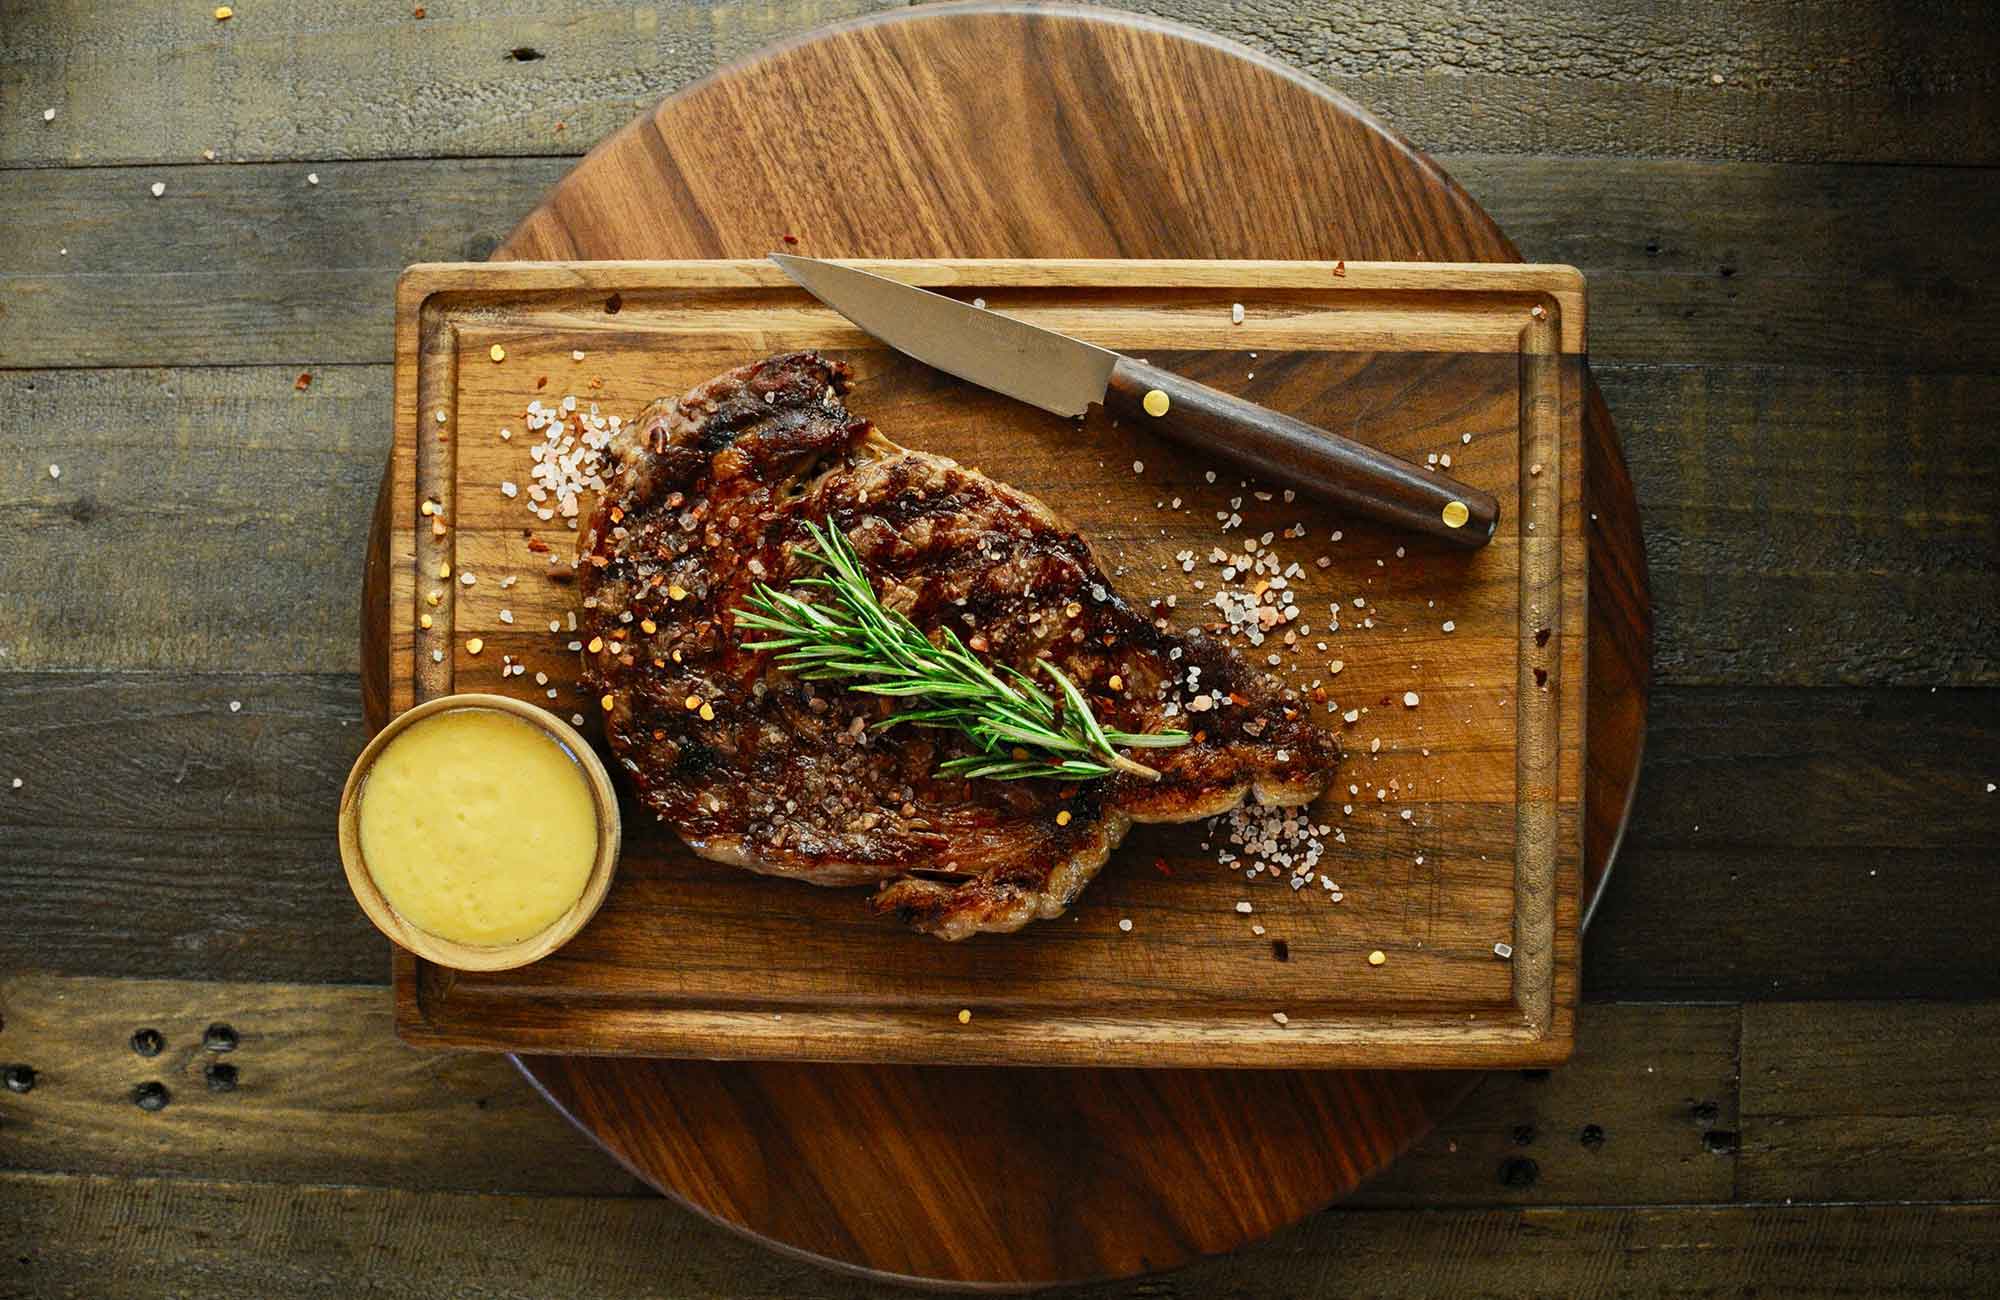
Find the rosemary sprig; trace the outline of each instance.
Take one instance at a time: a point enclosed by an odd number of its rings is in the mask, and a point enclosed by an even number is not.
[[[776,653],[776,663],[809,681],[842,681],[853,691],[922,701],[922,706],[898,712],[873,724],[874,731],[905,724],[959,731],[977,752],[947,759],[939,773],[967,778],[1090,780],[1121,772],[1156,781],[1161,773],[1118,752],[1119,748],[1171,748],[1188,743],[1186,732],[1133,733],[1103,728],[1080,690],[1047,659],[1036,664],[1058,689],[1059,701],[1051,700],[1029,675],[1005,665],[990,667],[968,650],[948,627],[935,644],[907,616],[881,603],[850,544],[840,531],[805,521],[816,548],[798,553],[819,566],[817,573],[792,580],[792,586],[826,593],[818,603],[759,583],[735,613],[737,625],[770,635],[743,648]]]

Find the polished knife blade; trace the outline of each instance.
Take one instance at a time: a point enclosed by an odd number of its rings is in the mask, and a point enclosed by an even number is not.
[[[1492,495],[1282,413],[1100,347],[908,284],[842,264],[775,253],[770,258],[799,286],[883,343],[955,377],[1065,417],[1082,417],[1092,404],[1192,447],[1229,458],[1253,473],[1297,486],[1368,517],[1467,549],[1484,545],[1495,533],[1500,507]]]
[[[1119,354],[933,292],[833,262],[774,253],[771,258],[794,282],[863,330],[897,350],[966,381],[1066,417],[1082,417],[1092,403],[1102,403]]]

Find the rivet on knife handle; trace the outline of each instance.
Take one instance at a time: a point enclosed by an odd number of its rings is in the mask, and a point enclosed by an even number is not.
[[[1103,402],[1111,414],[1130,418],[1144,412],[1148,428],[1200,450],[1223,455],[1272,482],[1292,485],[1361,516],[1470,549],[1492,540],[1500,508],[1491,495],[1334,433],[1144,363],[1120,357],[1113,368]]]

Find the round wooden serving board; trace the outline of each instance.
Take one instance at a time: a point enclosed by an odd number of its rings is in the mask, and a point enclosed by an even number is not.
[[[1504,234],[1447,175],[1357,107],[1286,67],[1196,30],[1113,11],[983,5],[921,7],[833,28],[757,55],[677,94],[594,150],[511,235],[496,259],[754,258],[777,248],[835,257],[1084,257],[1520,261]],[[554,1103],[643,1180],[701,1213],[774,1247],[873,1274],[954,1286],[1018,1287],[1148,1272],[1257,1240],[1344,1195],[1430,1129],[1478,1080],[1468,1073],[929,1068],[526,1057],[519,1064]],[[1641,754],[1650,652],[1649,596],[1633,492],[1606,409],[1593,388],[1586,428],[1591,536],[1586,872],[1593,899],[1623,829]],[[381,599],[365,602],[364,661],[372,725],[383,723]]]

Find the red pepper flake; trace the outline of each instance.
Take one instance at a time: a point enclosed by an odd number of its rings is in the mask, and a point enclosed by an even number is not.
[[[536,384],[537,390],[545,389],[549,378],[545,375],[538,377]]]
[[[312,381],[312,372],[301,372],[295,380],[294,385],[296,391],[304,391],[308,389]]]
[[[1161,875],[1171,877],[1173,873],[1169,865],[1163,857],[1155,857],[1153,864],[1154,867]]]
[[[1335,263],[1332,274],[1337,277],[1345,277],[1347,273],[1344,260],[1340,260]]]
[[[547,543],[537,537],[529,539],[527,545],[530,552],[535,553],[546,553],[550,549]]]
[[[422,6],[418,6],[413,9],[413,15],[414,19],[421,20],[426,17],[426,9]]]
[[[783,242],[788,245],[795,246],[800,242],[797,236],[790,233],[785,233],[782,237]]]

